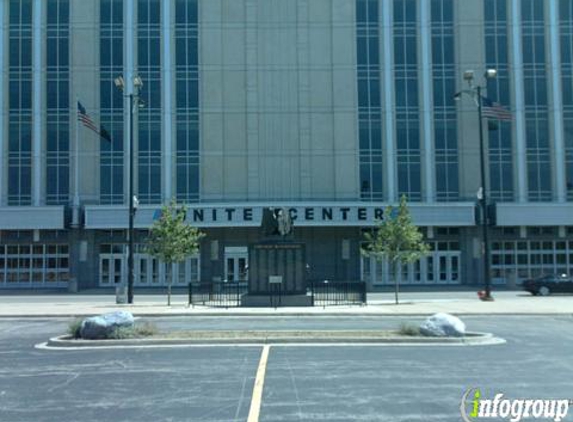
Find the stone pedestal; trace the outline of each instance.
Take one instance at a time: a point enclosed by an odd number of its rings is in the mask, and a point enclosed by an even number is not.
[[[306,293],[305,251],[304,244],[287,241],[269,241],[249,246],[249,271],[248,294],[242,297],[242,306],[311,306],[311,299]]]

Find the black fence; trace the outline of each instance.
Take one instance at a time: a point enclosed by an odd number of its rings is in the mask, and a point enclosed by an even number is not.
[[[320,281],[311,281],[310,286],[313,306],[351,305],[366,305],[367,301],[366,282],[356,281],[352,282],[346,281],[339,281],[324,280]]]
[[[366,282],[356,282],[323,280],[309,282],[307,294],[311,296],[311,302],[313,306],[358,305],[363,305],[367,304]],[[247,283],[220,282],[204,282],[202,283],[189,283],[189,297],[188,302],[189,306],[198,305],[229,308],[241,306],[241,297],[248,292],[248,287]],[[272,292],[269,306],[274,307],[281,306],[281,298],[284,294],[281,289],[277,289]]]
[[[246,283],[207,282],[203,283],[189,283],[189,297],[188,302],[189,306],[194,305],[199,305],[215,307],[237,307],[241,306],[241,296],[247,293],[248,287]]]

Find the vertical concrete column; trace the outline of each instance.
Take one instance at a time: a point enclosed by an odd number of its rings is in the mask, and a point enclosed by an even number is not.
[[[430,1],[424,0],[419,0],[418,4],[419,14],[420,39],[421,57],[421,92],[422,96],[421,111],[421,118],[423,154],[423,186],[424,192],[423,197],[425,202],[435,202],[435,166],[433,142],[432,109],[432,84],[431,45],[431,24]]]
[[[382,80],[384,96],[383,99],[383,108],[385,131],[385,163],[387,188],[386,200],[389,202],[396,202],[396,197],[397,186],[396,179],[396,171],[397,161],[395,144],[394,140],[395,124],[394,85],[393,81],[394,75],[393,70],[394,66],[393,55],[393,35],[392,12],[392,2],[388,1],[380,1],[381,7],[380,13],[382,24],[381,32],[382,36],[382,52],[381,57],[383,57],[382,68]]]
[[[248,191],[248,199],[259,198],[261,181],[259,179],[259,167],[260,165],[258,152],[259,148],[258,83],[258,36],[257,32],[258,0],[245,0],[246,61],[245,67],[246,73],[246,115],[248,162],[247,177]]]
[[[300,155],[300,187],[299,191],[302,198],[310,198],[312,193],[312,164],[310,155],[311,145],[311,120],[309,111],[310,109],[310,80],[309,69],[310,65],[309,60],[309,0],[299,0],[297,7],[297,61],[298,83],[298,128]]]
[[[125,85],[124,90],[124,122],[127,122],[124,126],[124,193],[124,204],[127,206],[129,202],[129,156],[132,146],[130,142],[130,133],[131,129],[128,123],[134,116],[129,116],[130,110],[129,95],[133,93],[133,79],[135,72],[135,39],[136,35],[135,20],[135,0],[126,0],[124,3],[124,78]],[[134,171],[134,186],[137,186],[137,175]],[[134,192],[138,192],[135,187]],[[136,122],[133,123],[134,128]]]
[[[32,164],[32,205],[37,206],[41,205],[43,201],[41,196],[44,167],[42,164],[42,102],[43,99],[42,72],[43,63],[42,58],[42,47],[43,43],[42,30],[43,0],[34,0],[33,7],[32,24],[33,28],[32,43],[33,59],[32,63],[33,73],[33,79],[32,84],[33,90],[32,117],[33,115]]]
[[[173,156],[173,141],[172,136],[173,130],[173,109],[172,96],[174,84],[173,83],[172,65],[173,61],[172,52],[172,34],[171,29],[172,17],[171,0],[163,0],[162,17],[162,28],[161,33],[163,44],[162,56],[163,92],[163,114],[162,118],[163,122],[163,177],[164,175],[163,197],[165,201],[169,201],[173,194],[172,187],[173,174],[172,173],[174,157]]]
[[[547,23],[549,27],[550,39],[550,57],[551,71],[552,93],[552,100],[549,112],[553,119],[553,152],[556,200],[560,202],[566,202],[566,184],[563,123],[563,116],[562,112],[563,108],[560,71],[561,67],[560,52],[558,4],[557,0],[549,0],[549,19]]]
[[[525,117],[524,84],[522,49],[521,10],[521,0],[512,0],[511,5],[510,16],[512,16],[511,29],[511,51],[513,66],[511,73],[513,76],[513,93],[514,97],[513,102],[515,106],[515,162],[517,177],[515,178],[517,191],[517,202],[527,202],[527,174],[526,169],[527,165],[526,160]]]
[[[6,203],[5,199],[7,195],[7,188],[5,185],[5,174],[7,170],[7,164],[5,161],[5,155],[4,151],[7,146],[7,140],[5,123],[6,119],[5,118],[7,111],[5,96],[5,82],[7,78],[6,64],[4,59],[6,50],[5,45],[7,41],[5,19],[8,2],[0,2],[0,208]]]

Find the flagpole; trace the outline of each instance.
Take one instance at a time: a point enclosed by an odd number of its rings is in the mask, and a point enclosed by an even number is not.
[[[79,216],[80,210],[79,182],[79,127],[78,108],[79,100],[76,96],[75,113],[75,119],[76,123],[75,128],[75,146],[74,169],[74,194],[73,201],[72,222],[72,226],[76,228],[80,226]]]

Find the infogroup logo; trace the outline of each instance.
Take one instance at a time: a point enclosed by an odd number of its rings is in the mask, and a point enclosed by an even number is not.
[[[552,420],[555,422],[560,422],[567,414],[572,401],[568,399],[509,399],[504,397],[504,393],[499,392],[493,395],[493,398],[483,398],[480,388],[471,388],[466,390],[462,397],[460,408],[462,419],[466,422],[473,422],[483,419],[507,419],[513,422],[518,422],[524,419]]]

